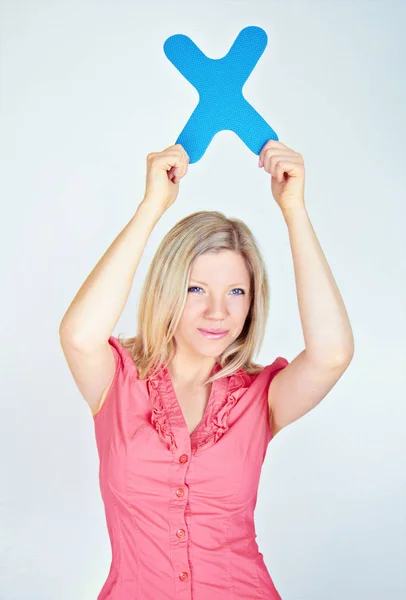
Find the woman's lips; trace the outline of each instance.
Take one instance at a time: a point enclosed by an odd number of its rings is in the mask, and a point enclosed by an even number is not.
[[[214,334],[207,331],[199,328],[199,330],[204,337],[215,340],[220,339],[224,337],[228,334],[228,330],[223,333]]]

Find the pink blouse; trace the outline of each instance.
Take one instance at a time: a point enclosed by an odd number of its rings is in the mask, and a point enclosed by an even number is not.
[[[136,367],[129,353],[114,336],[109,339],[115,357],[116,367],[114,379],[101,409],[94,416],[95,435],[100,462],[99,479],[112,551],[112,561],[108,575],[97,600],[281,600],[280,596],[274,585],[256,541],[254,514],[260,475],[268,444],[272,438],[268,415],[268,387],[274,375],[289,364],[285,358],[279,357],[256,375],[249,375],[242,369],[213,383],[203,418],[190,436],[167,369],[150,380],[139,380]],[[211,373],[217,372],[221,368],[217,363]]]

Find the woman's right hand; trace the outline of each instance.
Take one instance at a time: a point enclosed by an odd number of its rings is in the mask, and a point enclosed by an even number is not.
[[[184,177],[187,172],[190,159],[188,155],[180,143],[167,148],[161,152],[152,153],[148,154],[147,159],[146,190],[145,190],[144,201],[155,203],[165,210],[173,204],[177,197],[179,190],[179,181]]]

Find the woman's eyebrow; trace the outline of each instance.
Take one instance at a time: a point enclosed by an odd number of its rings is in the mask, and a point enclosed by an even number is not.
[[[208,286],[210,284],[208,284],[204,282],[199,281],[195,279],[192,279],[189,281],[199,283],[202,285]],[[230,286],[234,286],[238,285],[243,286],[247,286],[250,284],[246,283],[242,282],[243,283],[236,283],[230,284]]]

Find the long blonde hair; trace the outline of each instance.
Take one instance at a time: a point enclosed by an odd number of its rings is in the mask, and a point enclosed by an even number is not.
[[[270,298],[269,285],[264,262],[252,232],[244,222],[236,218],[227,218],[223,213],[216,211],[198,211],[187,216],[178,222],[164,237],[150,265],[141,293],[138,312],[138,333],[135,337],[122,339],[118,336],[120,342],[130,353],[136,365],[139,379],[147,379],[150,371],[154,373],[161,367],[169,364],[176,352],[174,335],[181,317],[186,302],[189,278],[193,261],[204,253],[217,253],[224,250],[235,251],[243,257],[250,276],[251,303],[244,327],[239,337],[232,342],[217,359],[221,369],[204,383],[204,386],[222,377],[229,375],[242,368],[249,374],[259,373],[264,367],[252,361],[252,357],[260,350],[264,338]]]

